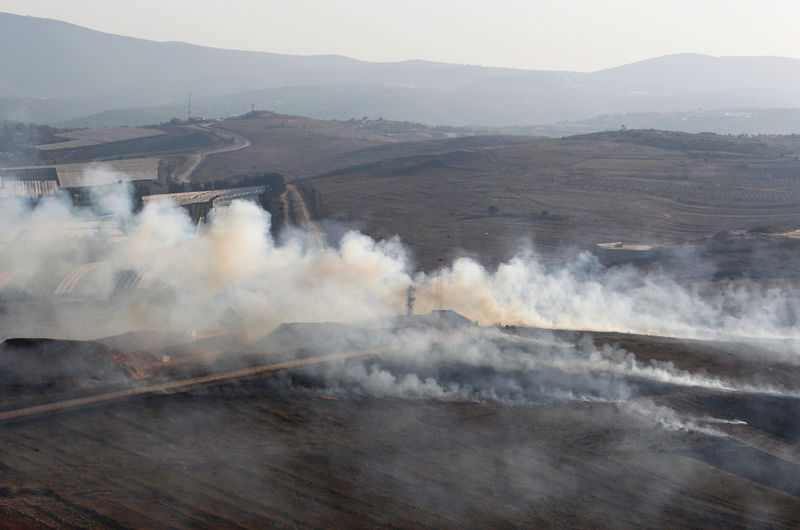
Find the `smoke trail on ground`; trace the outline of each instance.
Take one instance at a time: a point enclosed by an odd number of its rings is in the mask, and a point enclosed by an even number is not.
[[[620,406],[621,410],[631,415],[636,416],[654,425],[668,430],[679,431],[695,431],[712,436],[727,437],[725,433],[713,427],[713,424],[729,423],[734,424],[741,424],[745,423],[737,420],[725,420],[714,418],[700,418],[683,415],[668,407],[659,405],[648,399],[640,399],[627,402]]]
[[[417,273],[399,239],[378,241],[352,230],[327,248],[310,245],[299,230],[275,240],[270,233],[270,215],[254,203],[235,201],[228,207],[215,210],[209,225],[194,225],[185,211],[166,201],[149,202],[140,212],[133,212],[129,186],[99,169],[92,179],[111,183],[94,190],[93,210],[76,208],[62,197],[47,197],[34,206],[11,201],[0,212],[0,336],[38,336],[91,338],[142,329],[262,337],[284,322],[366,322],[403,313],[408,286],[416,287],[420,312],[433,308],[440,283],[443,304],[483,326],[497,323],[554,328],[607,330],[702,338],[798,339],[795,312],[800,297],[794,289],[728,289],[710,297],[691,287],[681,286],[664,274],[645,274],[630,268],[605,269],[588,253],[560,266],[545,266],[528,250],[491,271],[466,257],[433,274]],[[361,329],[354,341],[331,334],[312,347],[324,355],[339,344],[381,348],[386,353],[373,361],[353,361],[306,370],[314,388],[327,394],[535,404],[586,401],[622,402],[658,394],[668,387],[698,388],[719,392],[758,392],[797,396],[796,390],[687,372],[665,362],[641,362],[631,353],[613,346],[595,347],[590,337],[572,344],[545,333],[536,337],[514,336],[486,327],[397,327],[390,323]],[[660,426],[701,429],[714,434],[713,418],[685,418],[666,407],[636,399],[627,412],[657,418]],[[782,354],[796,362],[796,353],[790,347]]]
[[[588,334],[574,344],[546,334],[534,339],[510,336],[500,330],[475,327],[439,329],[429,327],[420,329],[364,330],[362,336],[350,335],[351,347],[369,348],[379,344],[386,351],[376,359],[321,366],[308,371],[316,380],[313,385],[326,394],[433,399],[452,401],[489,401],[521,405],[548,404],[572,401],[621,402],[639,396],[658,395],[680,387],[718,392],[747,392],[800,397],[796,390],[746,381],[733,381],[710,375],[693,373],[676,368],[672,363],[652,360],[645,363],[623,349],[607,345],[597,348]],[[307,348],[311,343],[300,343]]]
[[[501,329],[462,325],[456,326],[370,329],[350,327],[327,327],[317,337],[309,338],[307,327],[295,329],[295,346],[306,352],[323,353],[333,348],[344,351],[377,349],[381,352],[376,358],[313,366],[281,380],[293,391],[308,392],[316,396],[344,398],[366,397],[433,400],[456,402],[498,403],[517,406],[557,405],[575,402],[612,404],[621,413],[653,428],[723,437],[731,436],[724,427],[746,425],[739,417],[724,418],[678,410],[658,400],[673,395],[753,395],[800,398],[797,385],[760,384],[756,378],[744,376],[734,379],[679,369],[670,362],[637,359],[633,353],[612,345],[595,346],[591,335],[585,334],[576,340],[565,340],[553,333],[539,332],[533,337],[511,335]]]

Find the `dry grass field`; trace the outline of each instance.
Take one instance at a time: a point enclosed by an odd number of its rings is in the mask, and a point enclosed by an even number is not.
[[[222,121],[213,126],[245,137],[251,143],[236,152],[204,147],[204,157],[177,134],[174,149],[197,162],[189,184],[209,184],[236,175],[281,172],[289,183],[281,196],[285,223],[317,225],[332,239],[352,227],[379,239],[399,235],[412,253],[412,268],[438,268],[437,257],[449,260],[463,254],[493,266],[526,246],[552,264],[588,248],[604,263],[677,270],[679,279],[692,282],[690,297],[671,283],[657,286],[659,297],[642,291],[651,286],[636,273],[618,276],[634,285],[616,286],[650,306],[684,296],[675,307],[662,309],[622,304],[615,288],[599,289],[587,310],[621,313],[611,332],[478,326],[458,315],[413,315],[393,320],[371,320],[360,327],[337,323],[287,324],[256,340],[232,335],[240,318],[234,298],[213,295],[244,291],[281,309],[283,296],[312,306],[320,296],[315,278],[302,278],[295,291],[252,289],[220,275],[219,290],[199,299],[197,318],[227,307],[215,332],[221,334],[190,341],[194,322],[178,331],[170,323],[170,307],[165,299],[165,326],[171,333],[131,329],[130,333],[93,341],[12,340],[0,345],[0,528],[311,527],[311,528],[699,527],[700,528],[800,528],[800,365],[796,361],[796,306],[800,233],[800,137],[731,137],[634,130],[559,139],[453,135],[454,132],[383,121],[326,122],[262,112]],[[93,269],[88,264],[64,268],[66,278],[53,272],[34,291],[13,293],[0,306],[3,337],[58,333],[56,316],[88,332],[116,317],[116,295],[100,297],[88,292],[74,297],[59,296]],[[661,320],[694,314],[702,327],[728,324],[719,334],[686,336],[728,336],[727,342],[616,333],[639,309]],[[582,289],[617,273],[549,285],[554,310],[584,302]],[[21,417],[20,409],[77,398],[114,395],[116,400]],[[247,225],[240,246],[220,246],[215,259],[244,256],[263,236],[263,224]],[[187,293],[176,290],[143,290],[131,310],[159,309],[159,300]],[[114,143],[64,150],[68,157],[115,156]],[[135,153],[169,134],[118,142]],[[336,248],[323,255],[320,279],[335,264]],[[280,287],[269,273],[246,269],[266,285]],[[777,332],[747,337],[759,324],[775,324]],[[19,239],[34,242],[45,233],[21,230]],[[0,284],[11,285],[21,270],[0,274]],[[211,140],[229,148],[232,141],[206,130]],[[746,289],[767,288],[769,296],[746,296]],[[538,286],[525,285],[535,297],[549,300]],[[549,267],[551,280],[570,268]],[[466,292],[458,303],[482,303]],[[299,267],[298,258],[287,252],[289,267]],[[351,286],[371,281],[359,274]]]
[[[130,127],[89,129],[66,132],[63,136],[74,139],[66,142],[46,144],[33,148],[29,146],[19,150],[15,157],[4,164],[7,167],[65,164],[137,158],[176,156],[188,154],[222,145],[226,142],[226,138],[200,127],[163,125],[157,129],[134,128]]]
[[[60,133],[59,136],[67,139],[67,141],[37,145],[36,149],[43,151],[57,150],[68,148],[74,148],[113,142],[129,140],[164,134],[161,130],[136,127],[108,127],[110,128],[88,129],[84,129]]]
[[[571,252],[600,243],[619,241],[650,244],[682,241],[727,230],[761,227],[796,228],[800,223],[800,138],[743,138],[648,131],[628,131],[559,139],[535,140],[517,144],[460,150],[441,154],[397,158],[337,170],[303,181],[319,192],[319,217],[336,220],[380,238],[399,234],[425,268],[438,257],[449,258],[459,254],[475,255],[488,264],[506,259],[520,248],[531,244],[547,257]]]
[[[464,145],[497,145],[521,140],[510,137],[503,139],[475,139],[454,137],[459,133],[444,132],[418,125],[374,120],[329,121],[264,112],[256,112],[245,116],[223,120],[215,126],[242,135],[251,141],[251,146],[240,151],[209,156],[194,175],[193,180],[199,182],[254,172],[279,172],[289,181],[314,175],[350,165],[417,153],[444,152],[460,148]]]
[[[795,444],[799,435],[797,399],[631,381],[639,390],[628,403],[583,401],[535,405],[378,398],[355,394],[339,394],[311,371],[268,375],[170,395],[153,395],[135,400],[3,424],[0,434],[0,527],[265,527],[544,527],[796,527],[800,522],[800,461]],[[771,368],[784,372],[781,380],[796,386],[797,366],[754,360],[742,371],[725,344],[612,334],[596,334],[595,344],[621,343],[641,361],[669,361],[693,373],[752,381]],[[696,427],[665,427],[655,418],[628,412],[643,398],[707,421]],[[87,356],[106,353],[131,374],[125,354],[86,342]],[[76,368],[73,377],[97,377],[96,369]],[[726,433],[710,435],[703,425]],[[538,330],[516,330],[536,337]]]

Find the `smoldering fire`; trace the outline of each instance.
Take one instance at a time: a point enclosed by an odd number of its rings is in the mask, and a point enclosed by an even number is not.
[[[284,321],[359,321],[403,312],[407,286],[416,285],[419,311],[432,309],[435,283],[440,281],[446,306],[483,325],[498,323],[555,328],[619,331],[699,338],[797,338],[795,311],[799,298],[796,288],[784,286],[761,289],[731,288],[712,296],[699,294],[695,288],[681,286],[665,274],[645,274],[630,268],[605,269],[588,253],[557,267],[542,265],[533,252],[525,251],[491,271],[469,258],[456,259],[451,266],[428,274],[416,272],[399,238],[377,241],[357,232],[348,232],[329,249],[309,245],[297,230],[276,241],[270,234],[268,213],[251,203],[237,202],[217,212],[208,227],[192,226],[183,210],[164,202],[150,203],[139,213],[132,213],[129,187],[121,182],[95,198],[96,210],[76,210],[60,198],[47,198],[31,209],[18,201],[0,211],[3,247],[0,257],[0,297],[34,299],[49,306],[44,318],[39,304],[33,309],[23,302],[14,305],[15,321],[55,336],[88,337],[141,328],[212,333],[222,329],[260,336]],[[113,317],[98,323],[76,318],[74,306],[63,302],[83,297],[99,302],[113,300]],[[122,273],[135,277],[135,289],[121,292],[118,279]]]
[[[252,202],[236,202],[216,212],[208,226],[194,226],[183,210],[167,202],[151,202],[139,213],[132,212],[129,186],[120,182],[94,197],[95,210],[77,209],[55,196],[30,207],[17,202],[3,210],[0,295],[7,310],[1,333],[90,339],[140,329],[199,334],[235,333],[249,340],[263,336],[285,321],[358,323],[402,313],[409,284],[415,286],[421,312],[432,308],[438,284],[446,305],[482,326],[500,323],[549,328],[622,331],[698,338],[797,339],[793,310],[800,298],[793,289],[727,290],[711,300],[663,275],[641,273],[631,268],[605,269],[587,253],[559,267],[545,267],[532,252],[524,252],[491,271],[469,258],[456,259],[451,266],[432,273],[416,272],[399,238],[377,241],[351,230],[330,248],[309,244],[301,231],[288,232],[276,241],[270,234],[270,215]],[[369,343],[393,352],[385,363],[349,362],[324,374],[330,388],[345,387],[373,394],[448,399],[490,399],[499,401],[530,402],[555,399],[622,400],[635,394],[625,380],[630,377],[667,384],[733,389],[737,383],[685,373],[669,365],[641,364],[628,352],[529,339],[513,343],[482,327],[471,330],[369,330]],[[482,368],[492,370],[493,377],[477,378],[470,372]],[[792,348],[775,351],[795,362]],[[466,371],[446,373],[445,366],[464,366]],[[751,387],[747,389],[780,392],[786,389]]]

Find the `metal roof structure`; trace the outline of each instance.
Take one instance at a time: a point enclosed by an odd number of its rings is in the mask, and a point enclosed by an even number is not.
[[[160,158],[138,158],[134,159],[115,160],[99,162],[64,164],[55,165],[60,187],[66,189],[71,188],[88,187],[113,183],[120,181],[130,181],[157,180]]]
[[[7,179],[3,180],[0,176],[0,198],[21,197],[29,198],[40,197],[55,194],[58,190],[58,183],[54,180],[15,180]]]
[[[213,201],[213,206],[218,207],[230,204],[233,200],[240,199],[251,199],[264,193],[266,186],[254,186],[250,187],[233,188],[227,189],[176,193],[170,194],[162,194],[146,196],[142,198],[144,205],[154,201],[163,200],[167,200],[172,202],[177,205],[182,206]]]

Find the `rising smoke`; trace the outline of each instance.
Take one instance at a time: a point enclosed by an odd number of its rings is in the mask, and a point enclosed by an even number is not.
[[[333,321],[354,322],[403,312],[407,286],[417,286],[419,312],[426,312],[434,306],[434,283],[441,278],[444,305],[485,326],[497,323],[554,328],[618,331],[697,338],[736,338],[795,339],[798,292],[787,287],[759,289],[731,287],[713,295],[700,294],[696,288],[679,285],[665,274],[645,274],[631,268],[605,269],[588,252],[561,266],[544,266],[531,251],[521,253],[495,270],[488,270],[475,260],[462,258],[437,273],[416,273],[399,239],[377,241],[357,232],[348,232],[329,249],[309,245],[300,233],[277,242],[270,235],[270,216],[254,204],[240,201],[216,212],[209,226],[194,226],[183,210],[165,202],[150,203],[138,214],[132,212],[129,186],[123,182],[96,188],[93,211],[73,208],[63,197],[47,198],[32,208],[20,202],[7,203],[0,214],[0,296],[16,295],[54,303],[46,322],[31,312],[23,320],[40,325],[43,332],[90,338],[105,330],[80,328],[58,311],[57,303],[91,296],[97,304],[113,300],[114,316],[104,323],[110,333],[142,328],[210,334],[222,330],[260,336],[286,321]],[[136,276],[135,288],[123,293],[116,281],[123,274]],[[90,178],[112,183],[118,180],[95,169]],[[71,288],[62,281],[72,274],[74,281]],[[89,269],[81,276],[79,268]]]
[[[645,274],[630,268],[605,269],[589,253],[559,267],[543,266],[534,253],[524,252],[491,271],[473,259],[461,258],[445,269],[430,274],[416,271],[399,239],[380,241],[350,231],[331,247],[319,248],[297,232],[277,241],[270,235],[270,215],[252,202],[239,202],[215,211],[209,225],[195,226],[183,209],[165,201],[148,203],[138,214],[133,211],[129,185],[97,168],[90,179],[110,183],[96,189],[93,210],[75,208],[63,197],[49,197],[33,206],[11,201],[0,213],[0,297],[4,314],[0,335],[6,337],[23,335],[89,339],[141,329],[199,334],[237,334],[252,340],[265,335],[284,322],[366,322],[403,313],[408,285],[416,286],[421,313],[433,308],[437,280],[442,283],[443,304],[483,326],[499,323],[550,328],[621,331],[698,338],[797,339],[794,312],[800,298],[795,290],[730,288],[710,297],[659,274]],[[693,375],[666,363],[641,363],[620,348],[596,348],[590,343],[565,343],[552,336],[512,337],[495,330],[478,327],[454,330],[370,330],[368,342],[393,352],[387,360],[343,363],[318,369],[314,374],[323,378],[329,391],[385,396],[529,403],[569,401],[621,401],[656,391],[659,385],[679,385],[717,390],[782,391],[772,388],[739,385],[712,377]]]

